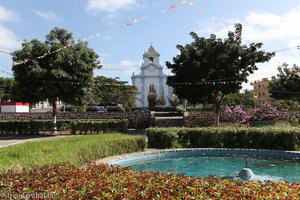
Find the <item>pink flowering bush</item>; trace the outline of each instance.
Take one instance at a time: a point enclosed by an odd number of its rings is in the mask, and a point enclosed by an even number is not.
[[[226,113],[237,123],[241,124],[245,124],[249,125],[249,121],[272,121],[278,118],[279,118],[280,114],[277,110],[277,109],[267,104],[260,106],[259,108],[253,109],[247,112],[240,106],[235,106],[234,108],[228,107],[225,110]]]
[[[229,107],[226,107],[225,111],[236,123],[243,124],[248,124],[247,118],[248,114],[247,112],[243,110],[241,106],[238,105],[233,108]]]
[[[280,114],[277,110],[277,109],[268,104],[265,104],[259,107],[260,108],[250,110],[250,111],[247,117],[248,121],[271,121],[277,119],[280,115]]]

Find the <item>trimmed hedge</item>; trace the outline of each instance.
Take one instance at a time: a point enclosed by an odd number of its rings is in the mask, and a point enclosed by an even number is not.
[[[45,121],[39,120],[35,121],[31,121],[25,120],[27,121],[0,121],[0,134],[3,135],[34,135],[39,134],[42,132],[48,131],[52,130],[54,124],[50,121]],[[57,129],[58,130],[68,130],[70,121],[59,121],[56,123]]]
[[[113,119],[111,120],[89,121],[81,121],[69,120],[57,121],[56,125],[58,131],[69,131],[74,134],[78,133],[85,133],[83,134],[92,133],[96,133],[114,131],[119,131],[123,132],[126,131],[128,124],[128,120],[117,120]],[[40,134],[44,132],[53,130],[53,124],[51,121],[41,120],[35,120],[30,121],[26,120],[27,121],[0,121],[0,135],[33,135]]]
[[[146,134],[148,138],[148,146],[151,148],[175,148],[179,147],[188,148],[237,148],[266,149],[289,150],[299,150],[300,146],[300,128],[281,128],[269,127],[253,128],[255,127],[247,128],[223,127],[205,127],[201,128],[152,128],[146,129]]]
[[[105,120],[103,121],[75,121],[71,122],[70,126],[71,134],[97,134],[107,132],[111,132],[116,131],[125,132],[127,129],[128,124],[128,120]]]

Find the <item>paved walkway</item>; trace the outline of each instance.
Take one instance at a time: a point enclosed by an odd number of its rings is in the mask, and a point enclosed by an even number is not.
[[[53,139],[61,137],[66,137],[61,135],[55,136],[33,136],[27,135],[29,136],[0,136],[0,148],[7,147],[13,145],[24,143],[29,141],[46,140]]]

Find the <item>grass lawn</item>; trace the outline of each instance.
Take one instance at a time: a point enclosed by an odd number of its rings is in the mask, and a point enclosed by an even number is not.
[[[63,138],[48,140],[27,142],[23,144],[8,147],[0,149],[0,173],[10,170],[16,171],[29,170],[35,166],[39,166],[67,163],[77,165],[81,165],[89,161],[93,161],[99,159],[109,156],[132,152],[143,151],[145,147],[145,140],[144,136],[135,136],[118,133],[113,133],[111,134],[75,136],[68,136]]]

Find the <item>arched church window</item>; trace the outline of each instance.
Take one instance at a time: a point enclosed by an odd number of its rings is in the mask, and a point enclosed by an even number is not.
[[[154,84],[150,84],[149,87],[149,92],[152,93],[156,93],[156,90]]]

